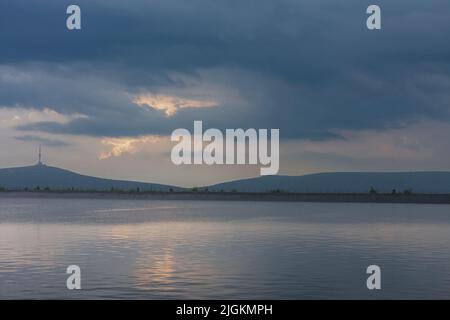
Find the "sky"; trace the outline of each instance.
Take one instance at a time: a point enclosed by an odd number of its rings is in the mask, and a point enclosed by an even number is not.
[[[280,174],[295,175],[317,172],[342,171],[385,171],[450,170],[450,18],[450,2],[446,0],[370,0],[310,0],[131,0],[60,0],[12,1],[2,0],[0,7],[0,168],[35,164],[38,147],[42,143],[44,163],[95,176],[188,186],[198,186],[260,175],[259,165],[176,166],[171,162],[170,153],[175,143],[170,141],[170,134],[178,127],[193,131],[193,120],[202,120],[204,128],[280,128]],[[382,29],[374,31],[366,29],[366,8],[372,4],[380,5],[382,14]],[[72,3],[81,7],[82,30],[69,31],[66,27],[66,9]]]

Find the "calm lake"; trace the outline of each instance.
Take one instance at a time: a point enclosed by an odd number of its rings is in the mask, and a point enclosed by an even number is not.
[[[0,198],[0,298],[77,299],[82,298],[142,299],[298,299],[361,298],[365,299],[398,298],[450,299],[450,205],[317,203],[257,202],[111,200],[83,199],[46,199]],[[368,290],[366,286],[366,267],[373,264],[380,266],[382,290]],[[81,269],[81,290],[67,290],[66,285],[66,267],[77,264]]]

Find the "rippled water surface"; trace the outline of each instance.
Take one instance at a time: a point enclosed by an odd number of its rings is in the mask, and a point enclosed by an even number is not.
[[[0,298],[83,298],[192,299],[221,298],[228,299],[251,298],[259,299],[376,298],[450,298],[450,205],[296,203],[264,202],[174,201],[67,199],[26,199],[0,198]],[[372,264],[380,265],[382,272],[382,290],[370,292],[366,287],[366,267]],[[66,267],[74,264],[81,267],[82,290],[67,290],[66,285]]]

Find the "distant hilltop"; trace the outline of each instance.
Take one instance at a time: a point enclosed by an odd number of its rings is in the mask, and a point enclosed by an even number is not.
[[[301,193],[414,193],[437,194],[450,194],[450,172],[355,172],[321,173],[298,176],[266,176],[222,183],[214,185],[190,189],[167,185],[141,182],[106,179],[83,175],[67,170],[45,165],[40,162],[36,165],[23,167],[0,169],[0,190],[24,190],[35,191],[56,190],[87,191],[139,191],[146,192],[153,191],[160,192],[183,191],[218,192]]]
[[[45,165],[40,162],[37,165],[31,166],[12,168],[0,169],[0,188],[8,190],[34,190],[38,189],[43,191],[47,189],[54,190],[93,191],[104,191],[117,190],[128,191],[132,190],[147,191],[178,191],[182,189],[178,187],[166,185],[140,182],[105,179],[83,175],[66,170],[50,166]]]
[[[417,193],[440,194],[450,194],[450,172],[333,172],[331,173],[323,173],[311,174],[300,176],[266,176],[255,178],[233,181],[209,186],[207,190],[214,191],[261,192],[282,192],[305,193]]]

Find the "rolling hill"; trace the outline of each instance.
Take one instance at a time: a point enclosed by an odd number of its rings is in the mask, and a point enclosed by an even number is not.
[[[300,176],[266,176],[255,178],[234,181],[208,186],[208,190],[215,191],[260,192],[266,192],[278,189],[284,191],[302,193],[367,193],[372,186],[377,192],[384,193],[390,193],[394,189],[399,192],[410,189],[416,193],[450,193],[450,172],[339,172],[335,173],[323,173],[311,174]]]
[[[129,190],[135,190],[138,188],[142,191],[168,191],[171,189],[179,192],[182,188],[166,185],[129,181],[105,179],[78,174],[74,172],[42,164],[31,166],[0,169],[0,187],[10,190],[22,190],[26,188],[31,189],[38,187],[41,189],[48,188],[52,190],[65,190],[73,188],[77,190],[95,190],[99,191],[110,190],[111,188],[128,191]]]
[[[299,193],[367,193],[372,188],[381,193],[391,193],[394,189],[398,192],[403,192],[410,189],[415,193],[444,194],[450,194],[450,172],[332,172],[312,174],[300,176],[265,176],[222,183],[200,188],[200,190],[233,192],[272,192],[276,190],[281,191]],[[42,164],[31,166],[0,169],[0,188],[8,190],[38,189],[65,190],[71,189],[89,191],[89,190],[106,191],[113,189],[126,191],[138,189],[142,191],[183,191],[190,190],[174,186],[141,182],[106,179],[83,175],[70,171]]]

